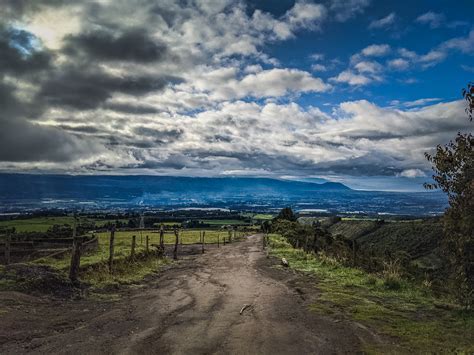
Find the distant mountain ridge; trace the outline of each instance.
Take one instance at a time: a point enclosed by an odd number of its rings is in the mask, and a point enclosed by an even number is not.
[[[320,183],[264,178],[238,177],[185,177],[141,175],[137,176],[81,175],[0,174],[0,212],[5,213],[43,209],[82,209],[95,210],[150,208],[168,209],[193,207],[202,208],[227,208],[243,210],[274,211],[286,206],[291,206],[297,210],[314,210],[332,213],[362,213],[375,214],[380,213],[422,215],[440,214],[446,206],[446,198],[443,194],[430,192],[418,193],[402,193],[353,190],[343,184],[336,182],[326,182]]]
[[[351,189],[346,186],[337,182],[314,183],[266,178],[232,177],[192,177],[170,176],[135,175],[124,176],[116,175],[57,175],[13,174],[0,174],[0,197],[11,196],[33,198],[65,198],[69,197],[74,198],[82,197],[87,198],[111,197],[117,195],[116,197],[123,198],[137,197],[143,194],[155,194],[165,192],[176,192],[186,194],[197,192],[205,192],[233,194],[239,195],[256,192],[274,194],[316,191],[346,191]]]

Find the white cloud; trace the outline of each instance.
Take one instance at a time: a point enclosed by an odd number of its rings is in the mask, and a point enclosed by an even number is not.
[[[407,170],[403,170],[400,174],[399,172],[398,176],[403,177],[411,178],[424,177],[426,176],[426,173],[423,171],[419,169],[405,169]]]
[[[327,71],[327,67],[324,65],[317,63],[312,65],[311,66],[311,70],[313,71],[317,71],[322,72]]]
[[[382,67],[378,62],[370,61],[361,61],[354,65],[354,68],[358,70],[359,73],[365,73],[376,74],[381,72],[383,68]]]
[[[432,12],[434,11],[429,11],[417,17],[416,22],[423,24],[429,25],[429,27],[433,29],[439,27],[444,23],[446,19],[444,14],[438,13]]]
[[[323,5],[319,4],[310,3],[301,1],[297,1],[291,9],[287,11],[284,17],[291,27],[296,29],[299,28],[312,29],[317,28],[320,22],[325,18],[327,13],[326,9]]]
[[[228,67],[210,71],[206,70],[200,75],[192,78],[191,84],[193,88],[203,92],[208,92],[214,100],[229,100],[251,96],[256,98],[277,97],[283,96],[291,93],[295,94],[307,92],[322,92],[330,90],[330,85],[326,84],[319,78],[313,77],[310,73],[296,69],[282,69],[276,68],[267,70],[263,70],[248,74],[240,78],[238,76],[238,69],[234,67]],[[185,83],[182,87],[186,87]]]
[[[463,53],[469,54],[473,54],[474,52],[474,28],[473,31],[472,29],[467,37],[462,37],[454,38],[444,42],[439,46],[441,50],[449,50],[453,49],[461,51]]]
[[[461,68],[466,71],[469,72],[474,73],[474,66],[462,65],[461,64]]]
[[[378,29],[387,28],[391,26],[395,23],[396,18],[396,14],[393,12],[388,15],[384,17],[377,20],[372,21],[369,25],[368,29]]]
[[[367,85],[373,82],[379,82],[383,80],[382,74],[383,68],[381,64],[376,61],[369,60],[370,57],[381,57],[386,55],[391,51],[391,47],[386,44],[374,44],[366,47],[359,52],[351,56],[349,68],[343,71],[336,76],[331,78],[330,81],[341,83],[346,83],[352,86],[362,86]]]
[[[314,60],[315,61],[319,61],[323,60],[325,56],[323,55],[325,54],[319,53],[314,53],[310,55],[310,59]]]
[[[324,83],[321,79],[313,77],[307,72],[295,69],[271,69],[254,74],[246,75],[236,86],[236,91],[241,93],[242,96],[249,94],[257,97],[282,96],[290,92],[298,93],[299,92],[322,92],[330,89],[329,85]]]
[[[361,86],[366,85],[372,82],[373,81],[370,77],[363,75],[354,73],[354,72],[349,70],[345,70],[337,75],[337,76],[330,79],[331,81],[339,83],[345,83],[354,86]]]
[[[412,101],[405,102],[403,105],[406,107],[413,107],[424,106],[431,103],[440,101],[443,99],[437,98],[422,98],[424,99],[420,99]]]
[[[366,7],[368,7],[370,3],[370,0],[331,0],[330,8],[333,12],[337,21],[344,22],[353,17],[364,12]]]
[[[466,37],[457,37],[443,42],[429,51],[425,54],[419,54],[413,51],[402,48],[398,50],[399,55],[412,64],[417,64],[426,69],[427,68],[434,66],[444,61],[453,50],[468,54],[474,54],[474,30],[471,30]]]
[[[392,69],[399,70],[405,70],[409,68],[409,62],[406,60],[402,58],[397,58],[395,59],[390,60],[387,62],[388,66]]]
[[[367,56],[379,57],[387,55],[390,51],[391,49],[389,45],[387,44],[374,44],[364,48],[361,52],[362,55]]]

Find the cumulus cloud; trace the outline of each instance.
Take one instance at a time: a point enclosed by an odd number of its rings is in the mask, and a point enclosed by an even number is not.
[[[330,1],[323,5],[307,1],[297,1],[279,16],[250,7],[243,2],[223,1],[87,1],[4,1],[10,20],[0,19],[0,125],[0,169],[69,172],[158,172],[164,174],[261,174],[302,175],[324,173],[364,175],[420,176],[428,167],[422,153],[439,143],[445,142],[465,125],[462,102],[435,103],[433,98],[416,100],[388,108],[365,100],[349,101],[336,105],[334,111],[322,111],[318,97],[335,89],[333,85],[344,83],[357,87],[384,80],[387,68],[402,70],[415,63],[420,66],[439,60],[451,50],[469,54],[472,50],[472,35],[452,39],[426,53],[392,49],[388,44],[374,44],[362,49],[352,57],[346,68],[328,80],[327,73],[339,66],[318,52],[304,57],[313,73],[297,68],[284,66],[269,54],[268,45],[295,38],[299,31],[323,31],[326,20],[346,21],[365,10],[370,5],[368,0]]]
[[[213,99],[220,100],[224,100],[235,99],[250,96],[257,98],[274,97],[284,96],[290,93],[323,92],[330,89],[330,85],[326,84],[319,78],[313,77],[310,73],[296,69],[281,69],[277,68],[259,71],[238,77],[238,69],[234,67],[221,68],[204,73],[193,80],[193,85],[196,89],[207,92],[212,92]]]
[[[383,56],[389,53],[391,49],[389,45],[387,44],[374,44],[364,48],[361,52],[361,54],[365,56],[369,56],[378,57]]]
[[[407,59],[400,58],[396,58],[396,59],[389,60],[387,63],[388,65],[391,69],[400,70],[405,70],[409,68],[409,61],[405,60]]]
[[[419,169],[406,169],[399,173],[398,176],[410,178],[425,177],[426,175],[426,173]]]
[[[386,44],[373,44],[364,48],[359,52],[351,56],[350,61],[350,67],[330,79],[332,82],[343,83],[353,86],[363,86],[375,82],[379,82],[383,80],[382,74],[383,68],[381,64],[369,58],[372,57],[382,57],[386,55],[391,51],[391,47]]]
[[[349,70],[345,70],[337,75],[337,76],[331,78],[330,80],[334,82],[341,83],[347,83],[347,84],[355,86],[366,85],[372,82],[373,80],[369,77],[361,74],[353,73],[355,72]]]

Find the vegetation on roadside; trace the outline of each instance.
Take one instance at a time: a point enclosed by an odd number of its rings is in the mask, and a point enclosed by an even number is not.
[[[448,195],[449,207],[444,216],[444,234],[442,239],[441,248],[448,262],[451,286],[460,301],[468,307],[474,307],[474,136],[470,133],[463,133],[459,132],[454,140],[443,146],[438,144],[434,155],[425,153],[426,158],[433,164],[433,183],[424,185],[429,189],[440,189]],[[472,122],[474,106],[474,83],[470,83],[462,92],[467,104],[466,112]]]
[[[397,338],[398,345],[390,349],[382,349],[373,344],[366,344],[366,350],[379,353],[396,352],[437,353],[441,352],[464,353],[472,353],[474,349],[472,338],[474,331],[474,315],[472,311],[465,310],[453,303],[452,299],[435,297],[428,282],[418,285],[403,278],[398,274],[396,265],[386,265],[386,269],[374,275],[359,269],[345,266],[335,258],[322,253],[307,253],[301,249],[295,249],[282,235],[270,234],[270,255],[287,258],[291,268],[317,276],[318,301],[310,308],[317,313],[355,320],[376,331]]]

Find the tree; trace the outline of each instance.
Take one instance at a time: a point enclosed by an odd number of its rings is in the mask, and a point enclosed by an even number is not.
[[[435,155],[425,154],[426,158],[433,164],[433,184],[424,184],[427,189],[440,189],[448,194],[449,206],[443,218],[444,224],[444,238],[442,242],[442,249],[447,258],[454,285],[453,289],[461,301],[468,307],[474,306],[474,136],[470,133],[458,133],[455,139],[444,146],[437,145]],[[469,84],[467,88],[462,91],[468,106],[466,111],[472,121],[473,103],[472,99],[474,91],[473,84]]]
[[[276,220],[281,220],[296,221],[297,219],[296,215],[295,215],[290,207],[287,207],[282,209],[275,219]]]

